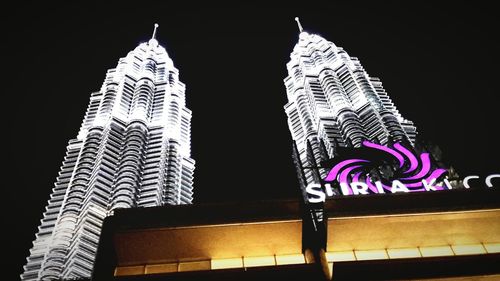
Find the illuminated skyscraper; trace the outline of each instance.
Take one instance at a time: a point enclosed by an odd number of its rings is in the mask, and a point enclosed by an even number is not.
[[[21,277],[22,280],[48,280],[90,277],[92,271],[103,220],[116,209],[168,205],[188,204],[192,202],[194,161],[190,156],[190,128],[191,112],[185,105],[185,86],[178,78],[179,74],[164,48],[155,40],[156,26],[152,38],[146,43],[142,43],[125,57],[120,59],[116,68],[108,70],[100,91],[91,94],[89,105],[77,137],[69,141],[66,154],[52,193]]]
[[[378,78],[370,77],[363,68],[358,59],[351,57],[340,47],[318,35],[308,33],[303,31],[297,18],[300,32],[299,40],[290,56],[291,60],[287,63],[288,75],[284,80],[287,92],[288,102],[285,106],[290,131],[295,144],[295,156],[302,187],[310,183],[317,183],[326,176],[327,170],[323,169],[316,170],[306,167],[318,167],[321,161],[334,158],[341,147],[360,147],[365,140],[383,145],[389,145],[397,142],[406,144],[410,146],[414,145],[417,132],[412,122],[403,118],[394,105],[382,86]]]

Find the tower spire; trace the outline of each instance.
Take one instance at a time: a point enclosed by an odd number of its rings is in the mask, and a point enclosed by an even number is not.
[[[299,30],[299,32],[303,32],[303,28],[298,17],[295,17],[295,22],[296,20]]]
[[[151,39],[156,39],[156,32],[159,25],[156,23],[154,25],[154,29]]]

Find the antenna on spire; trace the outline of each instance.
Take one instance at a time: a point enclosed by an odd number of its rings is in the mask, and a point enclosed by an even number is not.
[[[157,39],[155,38],[156,36],[156,32],[159,25],[156,23],[154,25],[154,30],[152,36],[151,40],[152,39]]]
[[[299,32],[303,32],[303,28],[298,17],[295,17],[295,22],[296,20],[299,30]]]

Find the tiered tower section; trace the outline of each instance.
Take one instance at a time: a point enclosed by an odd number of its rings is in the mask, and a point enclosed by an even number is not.
[[[190,130],[191,112],[185,105],[185,85],[179,81],[179,74],[165,50],[155,39],[156,26],[151,41],[141,44],[118,62],[117,67],[108,71],[100,91],[93,93],[77,138],[69,141],[66,154],[37,234],[21,278],[23,280],[48,280],[90,277],[92,270],[103,219],[117,208],[149,207],[153,206],[187,204],[192,203],[194,161],[190,156]]]
[[[339,147],[360,147],[363,141],[367,140],[384,145],[400,142],[410,145],[414,145],[417,133],[416,128],[411,121],[404,119],[398,111],[382,86],[381,82],[378,78],[370,77],[363,68],[358,59],[351,57],[341,48],[317,35],[304,32],[299,22],[300,35],[299,40],[290,56],[291,60],[287,63],[288,75],[284,80],[287,92],[288,102],[285,106],[289,128],[296,146],[296,160],[302,187],[310,183],[317,183],[326,176],[327,170],[323,169],[316,170],[312,167],[318,167],[321,161],[334,158]]]

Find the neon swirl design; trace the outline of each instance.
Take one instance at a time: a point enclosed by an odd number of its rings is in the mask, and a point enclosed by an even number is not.
[[[422,153],[418,156],[400,143],[395,143],[392,148],[373,143],[365,140],[362,144],[365,148],[372,149],[387,155],[389,159],[395,159],[399,165],[395,173],[396,177],[389,180],[381,180],[381,185],[385,192],[391,192],[392,187],[388,182],[397,180],[404,184],[410,192],[425,191],[423,180],[437,190],[442,190],[443,186],[436,186],[437,179],[444,175],[448,171],[445,169],[437,168],[433,169],[431,164],[430,153]],[[372,193],[379,193],[374,180],[368,175],[368,171],[373,168],[374,161],[367,159],[354,158],[344,160],[336,164],[329,172],[324,181],[329,182],[345,183],[348,187],[353,182],[364,182]],[[349,187],[348,194],[353,194]]]

